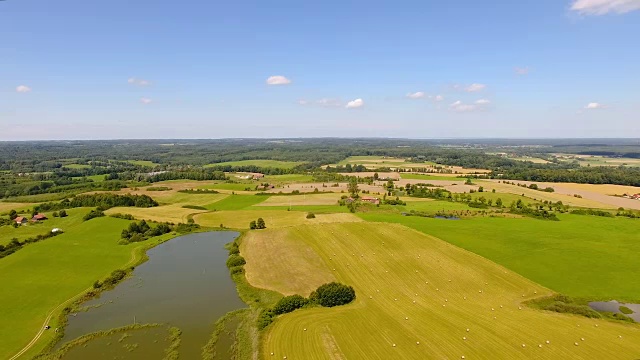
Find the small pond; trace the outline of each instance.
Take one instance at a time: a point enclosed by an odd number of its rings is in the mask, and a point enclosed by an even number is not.
[[[64,338],[61,344],[87,334],[137,323],[161,323],[166,325],[180,328],[182,333],[179,351],[181,359],[201,359],[201,348],[207,343],[213,330],[215,321],[226,313],[246,306],[240,299],[226,267],[228,252],[223,245],[232,241],[240,234],[233,232],[206,232],[177,237],[148,251],[149,260],[136,268],[131,276],[110,291],[105,292],[97,299],[86,302],[81,306],[89,309],[69,316]],[[121,344],[115,347],[113,339],[92,340],[90,345],[75,348],[64,359],[87,358],[94,360],[121,358],[134,359],[155,358],[142,348],[154,348],[148,344],[155,342],[164,350],[163,341],[158,341],[158,331],[147,331],[137,336],[136,344]],[[107,343],[111,344],[108,351],[104,349]],[[126,354],[116,355],[118,349]],[[145,337],[144,333],[152,335]]]
[[[621,303],[613,300],[608,302],[590,302],[589,305],[591,308],[597,311],[609,312],[622,314],[620,310],[620,306],[624,306],[630,309],[635,313],[631,314],[623,314],[625,315],[633,319],[637,322],[640,322],[640,304],[631,304]]]

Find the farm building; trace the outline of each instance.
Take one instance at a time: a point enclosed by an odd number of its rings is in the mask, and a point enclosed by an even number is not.
[[[380,204],[380,199],[373,197],[363,197],[360,199],[364,202],[365,202],[373,204],[378,205]]]
[[[40,221],[49,219],[43,214],[36,214],[31,220],[35,222],[36,221]]]
[[[13,220],[18,224],[23,225],[27,223],[27,219],[28,218],[24,217],[19,216],[21,217],[17,217]]]

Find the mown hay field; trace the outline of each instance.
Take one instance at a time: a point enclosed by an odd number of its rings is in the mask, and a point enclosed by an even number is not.
[[[325,214],[317,214],[315,219],[306,219],[307,212],[275,210],[259,210],[220,211],[194,215],[195,222],[201,225],[211,227],[217,227],[221,224],[228,228],[239,229],[248,229],[250,222],[262,217],[266,224],[267,228],[281,228],[304,224],[346,222],[362,222],[361,218],[349,213]]]
[[[302,242],[316,253],[339,281],[354,286],[357,296],[356,302],[337,308],[316,308],[299,310],[280,317],[267,330],[262,346],[263,359],[460,359],[534,359],[606,359],[614,354],[618,358],[633,358],[640,353],[640,326],[534,310],[522,305],[523,301],[551,293],[550,291],[486,259],[437,239],[400,225],[359,223],[299,227],[287,234],[290,245]],[[278,281],[273,281],[273,287],[284,293],[294,291],[287,279],[293,270],[308,273],[315,271],[317,264],[284,271],[274,266],[273,272],[283,277]],[[263,254],[259,261],[272,261],[273,265],[282,259]],[[247,238],[244,247],[252,247],[258,241]],[[258,276],[249,265],[247,275],[249,279]],[[267,237],[270,230],[261,233]]]
[[[207,210],[184,208],[181,205],[167,205],[163,206],[147,208],[127,207],[115,207],[104,212],[108,215],[120,213],[121,214],[129,214],[140,220],[143,220],[159,222],[180,223],[186,223],[190,215],[202,213],[209,211]]]

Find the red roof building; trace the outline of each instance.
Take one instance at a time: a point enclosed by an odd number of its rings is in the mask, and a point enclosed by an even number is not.
[[[14,220],[15,222],[19,224],[23,224],[27,223],[27,218],[25,217],[19,216],[21,217],[16,217]]]
[[[38,221],[45,220],[48,218],[43,214],[36,214],[32,219],[32,221]]]

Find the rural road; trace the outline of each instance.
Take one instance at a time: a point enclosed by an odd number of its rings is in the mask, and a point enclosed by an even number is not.
[[[17,359],[33,347],[43,334],[45,330],[45,326],[47,326],[51,320],[52,316],[60,309],[84,294],[93,289],[93,287],[89,287],[81,292],[66,300],[51,311],[48,315],[43,324],[36,335],[26,346],[8,360],[15,360]],[[136,261],[135,250],[137,249],[133,249],[131,254],[131,258],[125,267],[129,266]]]

